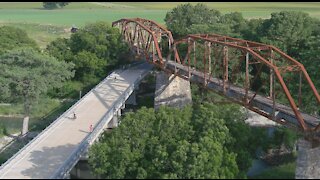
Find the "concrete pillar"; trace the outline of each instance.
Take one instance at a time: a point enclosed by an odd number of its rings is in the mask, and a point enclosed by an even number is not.
[[[112,119],[109,124],[111,125],[108,127],[113,128],[117,127],[118,121],[118,117],[119,116],[115,115],[114,116]]]
[[[27,133],[28,133],[29,117],[30,116],[25,116],[27,117],[24,117],[23,121],[23,125],[21,133],[21,134],[23,138],[26,134]]]
[[[298,148],[298,154],[296,162],[296,167],[295,178],[298,179],[319,179],[320,177],[320,146],[312,148],[312,147],[311,143],[303,139],[299,139],[297,144]]]
[[[66,177],[64,178],[67,179],[71,179],[70,174],[71,173],[67,173]]]
[[[191,91],[190,86],[190,82],[177,76],[172,75],[168,75],[164,72],[158,72],[156,76],[156,88],[155,93],[154,108],[157,109],[162,105],[181,108],[188,104],[192,103]]]
[[[137,105],[136,98],[136,93],[134,90],[132,93],[126,101],[126,102],[124,103],[129,104]]]
[[[77,177],[81,177],[81,172],[79,167],[78,166],[78,162],[75,166],[76,171],[76,175]]]
[[[107,126],[107,128],[113,128],[118,127],[119,122],[119,118],[121,115],[121,107],[114,115],[113,117],[110,121]]]

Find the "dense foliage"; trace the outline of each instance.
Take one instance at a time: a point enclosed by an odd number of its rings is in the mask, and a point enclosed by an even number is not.
[[[43,7],[46,9],[50,9],[63,8],[65,6],[69,4],[69,2],[43,2]]]
[[[179,38],[184,36],[188,34],[203,33],[212,33],[228,35],[239,36],[240,31],[245,28],[246,22],[241,13],[235,12],[223,15],[217,10],[208,8],[206,5],[199,3],[194,6],[189,3],[178,6],[174,8],[166,14],[165,20],[167,28],[172,32],[174,38]]]
[[[26,32],[18,28],[10,26],[1,26],[0,29],[0,55],[2,55],[4,53],[16,48],[26,47],[30,47],[34,48],[38,50],[39,49],[35,41],[28,36]]]
[[[64,81],[73,77],[74,73],[72,69],[74,65],[71,63],[69,63],[58,61],[54,58],[45,54],[40,53],[32,48],[18,48],[20,49],[15,49],[1,55],[0,58],[0,89],[1,99],[7,102],[19,102],[24,104],[24,109],[25,117],[29,116],[31,108],[38,100],[40,95],[46,93],[50,89],[60,87]]]
[[[128,52],[128,47],[123,41],[118,29],[110,27],[109,23],[103,22],[98,22],[89,24],[84,27],[80,29],[75,33],[71,35],[70,39],[62,39],[60,38],[52,42],[47,46],[47,50],[49,54],[55,57],[61,61],[72,62],[75,64],[75,70],[76,70],[74,79],[80,81],[85,82],[89,80],[96,81],[106,76],[107,71],[113,67],[117,65],[126,63],[128,58],[126,56]]]
[[[198,107],[193,113],[190,107],[180,110],[165,107],[156,112],[152,109],[143,108],[134,113],[129,113],[122,121],[121,125],[110,133],[104,133],[101,143],[94,144],[90,151],[89,163],[93,166],[94,172],[104,178],[233,178],[237,176],[239,172],[236,162],[236,154],[227,149],[225,145],[231,141],[232,137],[223,119],[216,118],[214,113],[210,110],[212,105],[206,104]]]

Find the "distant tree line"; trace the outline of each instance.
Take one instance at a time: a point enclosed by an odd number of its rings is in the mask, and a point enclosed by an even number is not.
[[[70,3],[68,2],[43,2],[43,7],[46,9],[53,9],[62,8]]]

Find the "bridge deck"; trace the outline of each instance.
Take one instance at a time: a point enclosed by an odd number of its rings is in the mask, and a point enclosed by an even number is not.
[[[142,64],[132,68],[112,73],[78,102],[79,103],[73,106],[61,116],[50,126],[40,134],[23,149],[19,151],[19,152],[0,168],[0,178],[4,179],[13,178],[50,178],[62,165],[70,156],[72,153],[86,137],[89,133],[89,128],[91,124],[95,127],[96,125],[106,113],[114,102],[120,98],[127,88],[135,82],[141,75],[147,71],[145,64]],[[76,112],[77,118],[73,120],[73,112]]]

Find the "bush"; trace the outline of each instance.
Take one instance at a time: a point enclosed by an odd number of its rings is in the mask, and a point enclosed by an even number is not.
[[[50,97],[55,98],[63,99],[64,98],[70,98],[77,97],[79,93],[80,89],[81,91],[84,86],[83,83],[82,83],[78,81],[68,81],[64,83],[64,84],[61,88],[57,88],[49,91],[48,94]]]
[[[43,2],[43,7],[46,9],[52,9],[61,8],[69,4],[68,2]]]
[[[39,49],[36,43],[33,39],[29,38],[27,34],[24,30],[15,27],[9,26],[3,26],[1,27],[0,28],[0,55],[1,55],[8,51],[12,50],[16,48],[27,47],[31,47],[37,50],[39,50]]]
[[[5,136],[3,135],[7,135],[7,130],[5,126],[3,125],[5,124],[0,123],[0,137]]]

